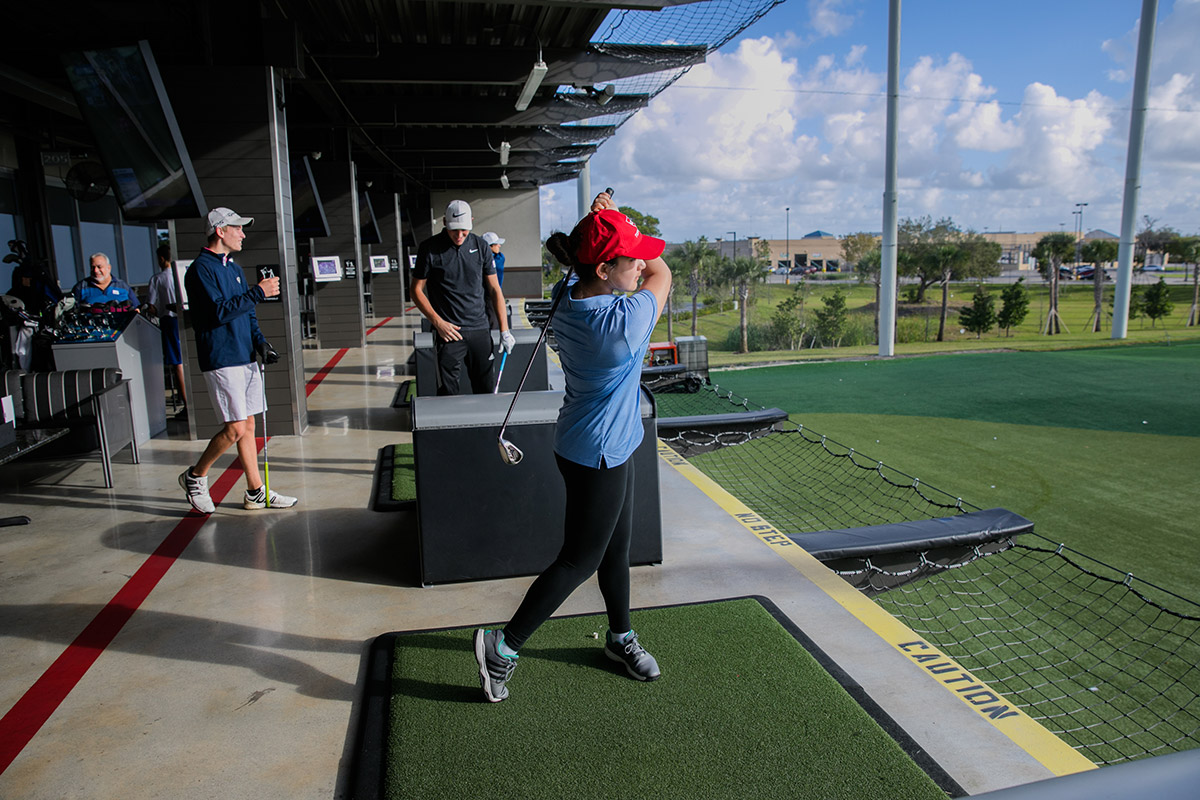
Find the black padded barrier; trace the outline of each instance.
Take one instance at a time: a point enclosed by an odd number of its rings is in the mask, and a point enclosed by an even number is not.
[[[500,393],[515,391],[528,362],[534,356],[534,361],[522,392],[549,390],[546,348],[544,343],[534,351],[541,331],[526,328],[512,330],[516,342],[512,353],[508,356],[501,379]],[[437,396],[437,382],[436,359],[432,332],[414,332],[413,337],[417,386],[417,395],[422,396]],[[500,367],[501,356],[497,355],[493,370],[493,381]],[[499,349],[499,332],[492,331],[493,345]],[[469,389],[469,382],[464,375],[465,384]]]
[[[973,796],[973,800],[1126,800],[1130,798],[1143,798],[1157,800],[1195,800],[1200,784],[1200,748],[1131,761]]]
[[[825,561],[846,558],[860,558],[882,554],[921,551],[945,547],[973,546],[1033,531],[1033,522],[1001,507],[954,516],[871,526],[788,535],[791,539],[819,560]]]
[[[564,520],[565,490],[553,454],[555,427],[563,392],[521,392],[504,437],[522,450],[525,458],[515,466],[502,461],[497,438],[513,394],[416,397],[412,404],[421,583],[431,584],[538,574],[553,561],[561,546]],[[636,523],[630,553],[631,565],[653,564],[662,562],[661,517],[653,403],[642,393],[643,441],[634,455],[637,486],[634,511]]]

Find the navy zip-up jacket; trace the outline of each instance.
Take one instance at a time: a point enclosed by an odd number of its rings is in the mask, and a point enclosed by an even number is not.
[[[220,255],[205,247],[185,272],[185,285],[197,346],[201,370],[206,371],[249,364],[255,360],[255,345],[266,341],[258,325],[255,305],[266,298],[260,287],[247,284],[242,268],[227,255]]]

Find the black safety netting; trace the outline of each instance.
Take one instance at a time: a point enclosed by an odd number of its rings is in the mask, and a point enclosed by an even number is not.
[[[911,628],[1095,763],[1107,764],[1200,746],[1200,605],[1033,532],[981,546],[882,554],[826,564]],[[759,410],[751,402],[711,384],[698,393],[654,392],[659,417],[709,415],[718,422],[660,438],[782,533],[802,541],[806,533],[943,517],[980,509],[790,420],[754,432],[722,429],[721,418],[739,410]]]
[[[661,68],[653,72],[620,79],[612,83],[617,95],[642,95],[653,98],[685,74],[696,60],[670,49],[698,49],[711,53],[730,41],[784,0],[703,0],[663,8],[659,10],[617,9],[612,11],[598,29],[591,43],[594,49],[607,55]],[[632,117],[636,110],[620,110],[609,113],[600,113],[583,124],[619,126]],[[556,96],[569,103],[575,98],[590,106],[592,102],[582,87],[561,86]]]

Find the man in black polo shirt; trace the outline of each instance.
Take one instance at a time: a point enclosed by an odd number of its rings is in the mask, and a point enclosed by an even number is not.
[[[511,352],[515,339],[508,330],[505,303],[497,277],[491,249],[481,238],[471,232],[473,221],[470,207],[465,201],[455,200],[448,205],[443,219],[444,230],[419,245],[411,294],[417,307],[429,320],[433,329],[439,380],[438,395],[454,395],[464,393],[460,379],[462,370],[465,365],[473,394],[492,392],[492,368],[494,357],[485,301],[492,304],[501,329],[501,346],[505,353]]]

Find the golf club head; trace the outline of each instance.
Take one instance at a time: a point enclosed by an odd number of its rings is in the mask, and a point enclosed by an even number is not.
[[[501,436],[497,439],[502,458],[507,465],[518,465],[523,459],[523,452],[515,445]]]

